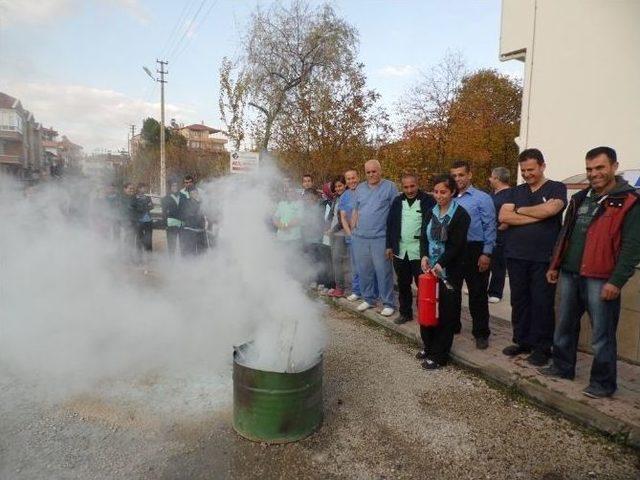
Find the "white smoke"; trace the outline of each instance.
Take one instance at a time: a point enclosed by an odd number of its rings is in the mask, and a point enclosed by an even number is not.
[[[85,205],[90,201],[83,189],[69,184],[62,186],[49,182],[27,199],[14,181],[0,176],[0,366],[39,384],[73,394],[107,380],[127,378],[157,371],[180,374],[207,371],[213,376],[228,371],[233,347],[251,340],[254,347],[248,360],[253,367],[271,371],[302,370],[315,362],[324,345],[326,336],[319,305],[307,297],[299,281],[308,267],[296,252],[286,251],[278,244],[268,226],[274,204],[270,189],[278,174],[263,168],[258,176],[227,177],[204,186],[204,197],[217,211],[219,235],[215,248],[198,258],[168,260],[164,251],[155,253],[150,275],[144,276],[141,269],[130,266],[121,249],[93,228],[69,218],[68,209]],[[163,231],[155,230],[153,235],[164,235]]]

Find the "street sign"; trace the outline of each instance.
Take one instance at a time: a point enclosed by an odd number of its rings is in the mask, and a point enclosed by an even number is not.
[[[259,168],[259,152],[237,152],[230,152],[230,173],[251,173]]]

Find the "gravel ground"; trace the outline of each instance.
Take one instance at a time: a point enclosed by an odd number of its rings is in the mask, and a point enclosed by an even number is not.
[[[60,401],[47,400],[0,369],[0,480],[77,479],[239,479],[262,478],[300,479],[304,478],[403,479],[639,479],[640,464],[637,452],[621,447],[522,402],[466,372],[452,367],[425,373],[413,357],[416,350],[391,334],[337,309],[326,311],[331,340],[325,355],[325,422],[318,432],[301,442],[273,447],[240,439],[231,428],[230,370],[220,377],[194,374],[188,378],[166,378],[159,374],[135,381],[105,385],[95,391]]]

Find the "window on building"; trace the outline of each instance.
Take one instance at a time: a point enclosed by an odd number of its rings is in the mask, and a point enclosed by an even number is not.
[[[16,131],[22,133],[23,131],[22,119],[16,111],[7,109],[0,109],[0,130],[7,131]]]

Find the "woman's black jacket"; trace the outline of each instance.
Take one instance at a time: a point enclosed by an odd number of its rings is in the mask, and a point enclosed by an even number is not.
[[[445,269],[454,262],[460,262],[467,243],[467,234],[470,223],[470,217],[464,208],[459,205],[456,210],[447,227],[447,239],[445,242],[445,251],[437,262]],[[420,252],[421,258],[428,255],[429,247],[429,243],[426,232],[427,226],[431,219],[433,214],[430,208],[423,216],[420,239]]]
[[[399,255],[399,245],[401,234],[402,212],[402,203],[406,198],[405,194],[400,194],[392,202],[387,219],[386,240],[386,248],[393,250],[394,255]],[[420,208],[423,218],[426,213],[430,212],[435,203],[431,195],[419,190],[415,199],[420,202]]]

